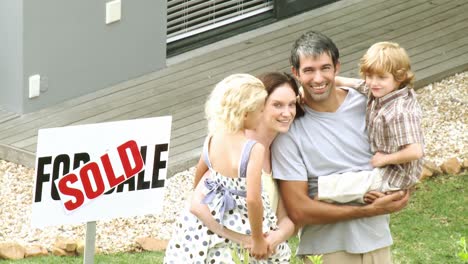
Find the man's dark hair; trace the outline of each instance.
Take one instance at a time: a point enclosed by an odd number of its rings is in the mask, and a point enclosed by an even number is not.
[[[334,66],[336,66],[339,60],[339,53],[338,49],[335,44],[330,38],[323,34],[319,32],[314,31],[310,31],[305,33],[295,41],[292,48],[290,58],[290,62],[293,67],[297,70],[299,70],[300,64],[300,57],[301,55],[317,57],[325,53],[329,55],[332,60]]]

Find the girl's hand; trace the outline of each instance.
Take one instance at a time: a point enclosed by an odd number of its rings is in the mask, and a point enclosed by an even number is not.
[[[251,256],[257,259],[263,259],[267,258],[268,250],[268,245],[266,240],[262,237],[262,238],[254,240],[253,241],[252,247],[250,251]]]

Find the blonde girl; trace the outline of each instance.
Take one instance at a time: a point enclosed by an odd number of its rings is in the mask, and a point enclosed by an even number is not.
[[[210,171],[211,176],[203,182],[205,196],[203,200],[216,220],[227,229],[237,233],[251,235],[252,243],[250,251],[251,263],[264,262],[271,262],[282,257],[289,261],[288,252],[278,251],[267,260],[268,248],[264,233],[276,228],[276,216],[267,202],[268,196],[262,194],[261,175],[265,149],[263,145],[245,136],[245,129],[254,130],[261,121],[265,100],[267,93],[264,86],[260,80],[248,74],[235,74],[226,78],[216,85],[207,102],[205,110],[209,129],[209,134],[204,144],[203,153],[204,160]],[[166,251],[165,263],[230,263],[234,263],[232,259],[232,249],[240,246],[230,240],[215,234],[188,211],[180,220],[176,229],[181,229],[172,238]]]

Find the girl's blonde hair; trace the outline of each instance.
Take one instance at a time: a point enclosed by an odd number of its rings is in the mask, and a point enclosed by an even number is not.
[[[401,83],[399,88],[405,87],[412,88],[414,80],[414,73],[411,71],[410,60],[404,48],[400,47],[399,44],[392,42],[378,42],[370,47],[360,61],[360,76],[364,79],[367,74],[375,73],[376,74],[383,74],[386,72],[390,73],[394,76],[395,80]]]
[[[244,118],[247,113],[255,111],[260,107],[263,107],[267,93],[263,84],[260,80],[253,76],[248,74],[233,74],[220,81],[215,87],[211,93],[206,103],[205,108],[206,117],[208,121],[208,125],[209,133],[212,134],[216,131],[221,130],[230,133],[236,132],[244,128]]]

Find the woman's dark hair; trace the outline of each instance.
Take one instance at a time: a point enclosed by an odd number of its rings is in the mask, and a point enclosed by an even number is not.
[[[291,75],[287,73],[275,72],[267,72],[257,77],[263,82],[266,89],[268,96],[276,90],[280,86],[284,84],[288,84],[294,92],[296,96],[299,96],[299,89],[296,81]],[[296,100],[296,117],[300,117],[304,115],[304,111]]]

